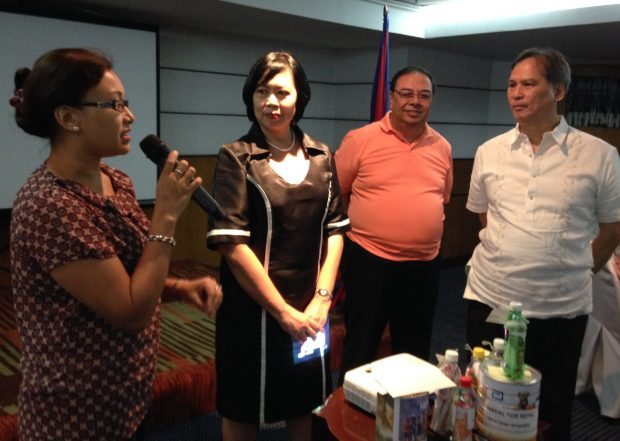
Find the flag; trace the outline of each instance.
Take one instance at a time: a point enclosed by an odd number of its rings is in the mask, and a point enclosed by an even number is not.
[[[372,94],[371,105],[370,122],[379,120],[387,113],[389,105],[388,95],[389,91],[388,81],[389,73],[389,22],[387,5],[384,5],[383,16],[383,28],[378,59],[376,68]]]

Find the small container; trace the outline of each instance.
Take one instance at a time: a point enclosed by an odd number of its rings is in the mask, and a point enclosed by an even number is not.
[[[468,376],[462,376],[459,380],[459,387],[453,401],[452,422],[452,441],[473,441],[473,432],[475,424],[475,403],[472,390],[472,378]]]
[[[472,387],[475,392],[477,389],[480,367],[485,360],[485,354],[486,352],[484,348],[476,345],[473,349],[470,362],[465,372],[465,375],[471,378]]]
[[[481,370],[479,386],[479,399],[476,409],[476,428],[478,433],[488,439],[506,441],[535,441],[537,434],[541,373],[526,364],[524,377],[518,381],[511,380],[505,376],[502,367],[484,364]]]
[[[524,375],[525,363],[525,350],[527,326],[527,322],[522,314],[522,304],[519,302],[510,302],[510,310],[504,325],[505,337],[505,346],[503,368],[506,377],[516,381],[522,379]]]
[[[485,358],[485,364],[496,366],[503,366],[504,345],[505,347],[504,338],[494,338],[491,348],[492,350],[490,354]]]
[[[436,392],[433,413],[431,418],[430,429],[435,432],[444,436],[449,434],[451,430],[452,416],[452,403],[456,388],[442,389]],[[443,361],[440,363],[439,368],[446,376],[457,384],[462,374],[458,365],[458,351],[454,350],[446,350]]]

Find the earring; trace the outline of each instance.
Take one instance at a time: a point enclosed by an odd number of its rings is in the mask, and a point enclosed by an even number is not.
[[[77,126],[73,126],[72,128],[73,132],[74,132],[78,133],[80,130],[81,129]]]

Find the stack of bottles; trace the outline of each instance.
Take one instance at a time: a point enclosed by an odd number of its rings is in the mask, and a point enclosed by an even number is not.
[[[537,407],[539,391],[539,374],[533,369],[525,366],[525,348],[527,321],[523,316],[521,303],[511,301],[504,325],[504,339],[494,338],[491,352],[484,360],[480,369],[475,397],[477,406],[475,420],[476,432],[485,439],[522,440],[535,439],[537,428]]]
[[[485,402],[478,390],[484,374],[490,365],[501,371],[509,382],[523,380],[525,371],[525,342],[527,326],[527,321],[522,314],[522,305],[518,302],[511,302],[509,312],[504,324],[505,338],[494,338],[492,345],[488,342],[483,343],[491,346],[491,352],[479,346],[473,348],[470,361],[463,376],[458,365],[458,352],[454,350],[446,350],[444,357],[440,360],[439,368],[445,375],[457,384],[457,388],[443,389],[436,392],[433,412],[429,428],[436,433],[445,437],[452,435],[452,441],[473,441],[474,431],[477,424],[476,410],[477,406],[484,406]]]

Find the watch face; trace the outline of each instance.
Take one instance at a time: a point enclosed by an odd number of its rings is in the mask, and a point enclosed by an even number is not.
[[[322,288],[317,290],[318,295],[324,297],[329,297],[330,295],[330,294],[329,290],[325,289],[326,288]]]

